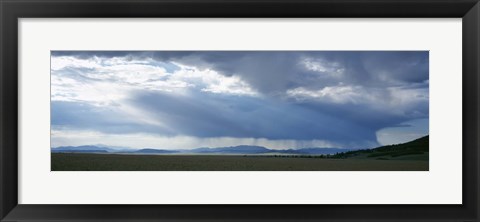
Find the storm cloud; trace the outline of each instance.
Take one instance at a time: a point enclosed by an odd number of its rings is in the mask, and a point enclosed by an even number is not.
[[[389,141],[377,138],[388,129],[402,127],[403,137],[410,127],[412,132],[428,134],[428,121],[422,121],[421,132],[413,126],[402,124],[419,119],[428,119],[429,107],[429,53],[424,51],[121,51],[53,51],[52,56],[52,128],[56,130],[73,130],[116,135],[135,134],[141,133],[161,137],[173,137],[186,136],[194,138],[247,138],[286,141],[322,141],[335,147],[372,147]]]

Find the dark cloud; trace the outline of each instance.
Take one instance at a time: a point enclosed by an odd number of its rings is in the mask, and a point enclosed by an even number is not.
[[[428,51],[53,51],[51,56],[74,56],[78,58],[88,58],[93,56],[110,58],[115,57],[123,57],[140,59],[151,58],[164,62],[172,61],[200,68],[210,68],[216,70],[225,75],[238,75],[262,92],[272,92],[298,86],[322,87],[329,85],[336,84],[340,81],[351,84],[383,86],[390,85],[397,85],[423,82],[428,79],[429,70]],[[298,63],[303,59],[310,59],[324,64],[335,63],[338,69],[344,70],[341,79],[335,78],[329,78],[329,70],[321,71],[307,70]]]
[[[90,129],[108,133],[126,133],[145,132],[163,135],[185,135],[199,137],[253,137],[257,138],[307,140],[317,139],[352,145],[376,143],[376,131],[388,127],[401,127],[401,123],[420,118],[428,118],[429,58],[429,51],[53,51],[52,56],[70,56],[82,59],[88,59],[94,56],[105,59],[119,57],[135,60],[153,59],[164,65],[174,63],[203,70],[212,69],[225,76],[237,76],[259,93],[261,97],[236,96],[189,90],[187,96],[138,89],[126,102],[133,106],[143,110],[168,127],[162,127],[139,123],[118,110],[71,102],[52,102],[52,124],[56,126]],[[54,73],[60,76],[64,75],[87,84],[91,81],[84,73],[92,71],[84,68],[67,67]],[[350,96],[340,90],[329,92],[330,100],[324,98],[321,90],[344,86],[359,90],[347,93],[362,95],[340,102],[335,102],[335,97]],[[315,96],[300,99],[289,97],[287,92],[300,87]],[[117,81],[113,78],[101,81]]]
[[[328,115],[336,116],[356,125],[362,126],[370,132],[375,132],[382,128],[400,125],[400,124],[409,120],[423,118],[428,118],[429,109],[428,104],[423,102],[415,104],[401,112],[400,113],[387,110],[378,110],[367,105],[363,104],[349,104],[345,105],[339,104],[332,104],[316,102],[305,102],[301,103],[298,103],[298,106],[304,107],[313,111],[314,112],[322,112]]]
[[[317,110],[313,110],[293,104],[251,97],[227,96],[207,94],[197,94],[191,97],[176,96],[166,93],[140,93],[131,101],[135,106],[148,111],[159,119],[163,121],[176,130],[179,135],[186,135],[200,137],[237,137],[278,139],[310,140],[315,139],[332,141],[342,144],[367,143],[365,142],[376,143],[373,129],[358,125],[341,116],[327,114]]]

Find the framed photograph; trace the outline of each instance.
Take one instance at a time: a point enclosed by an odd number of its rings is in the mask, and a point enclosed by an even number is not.
[[[477,0],[454,1],[434,0],[394,1],[390,0],[368,1],[319,0],[307,1],[276,0],[272,1],[168,1],[164,0],[132,1],[49,0],[21,1],[0,0],[1,31],[0,214],[1,221],[96,221],[100,220],[153,221],[259,221],[264,220],[275,221],[479,221],[479,101],[479,44],[480,6]]]
[[[51,171],[429,171],[429,51],[51,51],[51,109]]]

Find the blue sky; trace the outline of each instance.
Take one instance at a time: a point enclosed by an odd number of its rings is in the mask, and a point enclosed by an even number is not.
[[[366,148],[409,141],[428,134],[429,102],[429,57],[426,51],[247,51],[53,51],[51,55],[51,102],[52,146],[101,144],[105,145],[138,148],[184,149],[202,147],[213,147],[243,145],[258,145],[273,149],[326,147]]]

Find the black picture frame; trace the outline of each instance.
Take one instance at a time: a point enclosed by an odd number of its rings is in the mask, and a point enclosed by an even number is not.
[[[477,0],[236,0],[121,0],[115,1],[101,0],[0,0],[1,55],[0,96],[0,215],[1,221],[148,221],[156,220],[163,221],[264,221],[408,221],[479,221],[479,193],[479,112],[480,6]],[[427,17],[434,18],[453,17],[462,18],[463,70],[462,79],[463,107],[463,204],[459,205],[32,205],[18,204],[18,66],[18,18],[75,18],[77,17],[99,18],[166,17],[211,17],[215,18],[240,17],[278,18],[283,17],[320,17],[423,18]]]

